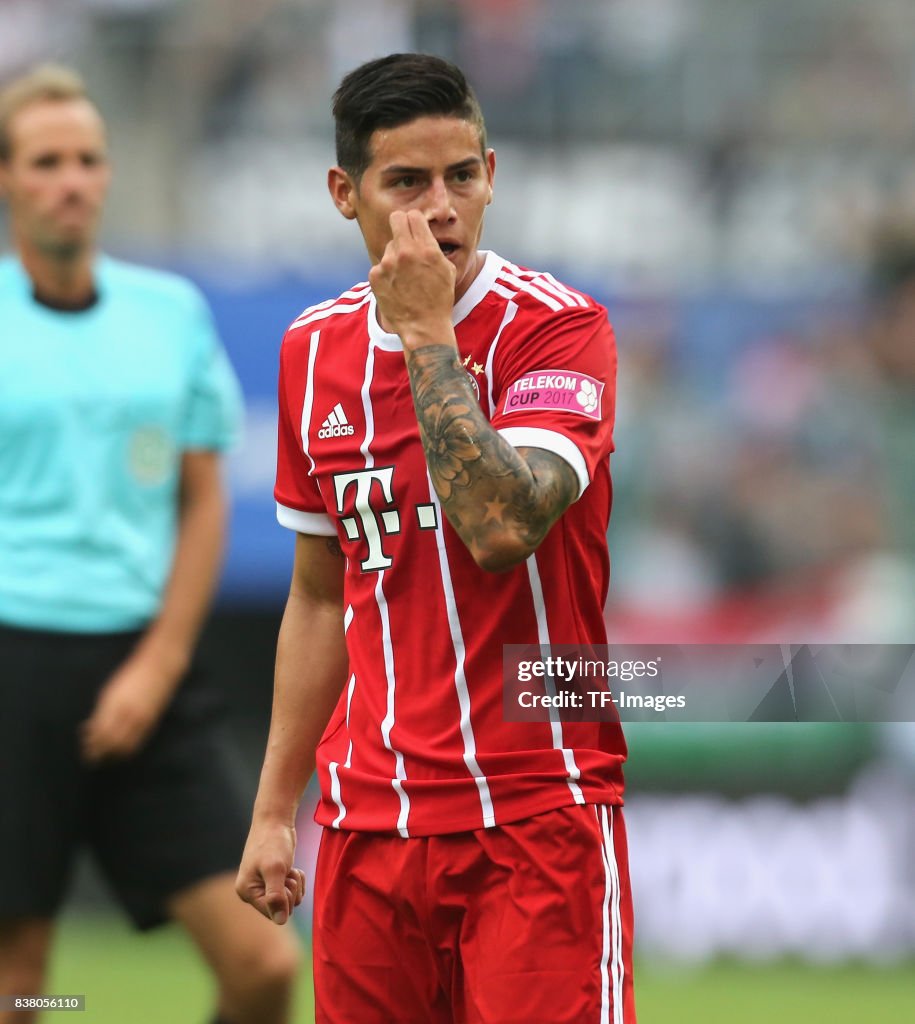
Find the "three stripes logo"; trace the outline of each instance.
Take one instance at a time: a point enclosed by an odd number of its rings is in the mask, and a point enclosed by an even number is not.
[[[323,439],[354,435],[354,428],[348,421],[342,406],[338,401],[322,424],[317,434],[318,438]]]

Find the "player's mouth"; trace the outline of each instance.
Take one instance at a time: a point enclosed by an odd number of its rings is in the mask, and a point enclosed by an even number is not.
[[[458,244],[451,242],[445,242],[439,241],[439,246],[444,255],[449,258],[455,254],[460,248]]]

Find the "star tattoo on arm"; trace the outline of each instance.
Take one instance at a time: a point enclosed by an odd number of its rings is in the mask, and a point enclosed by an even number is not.
[[[578,478],[568,462],[553,453],[539,448],[514,448],[490,425],[477,400],[469,380],[452,345],[430,345],[404,353],[421,437],[430,476],[446,516],[480,566],[493,571],[508,569],[524,560],[536,549],[561,514],[578,496]]]

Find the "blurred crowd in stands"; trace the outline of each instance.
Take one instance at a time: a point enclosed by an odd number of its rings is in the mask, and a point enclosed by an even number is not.
[[[894,240],[876,254],[871,287],[861,296],[743,309],[733,300],[714,311],[660,310],[631,330],[621,323],[620,451],[613,468],[616,493],[611,549],[614,559],[611,624],[619,636],[666,640],[901,643],[912,639],[915,622],[915,233]]]
[[[915,616],[915,77],[915,7],[907,0],[579,0],[62,0],[0,0],[0,78],[40,59],[63,59],[83,69],[112,123],[118,176],[111,219],[113,248],[170,262],[198,258],[210,270],[237,264],[248,279],[335,265],[362,275],[358,242],[327,203],[323,182],[331,151],[329,96],[341,73],[372,55],[405,48],[434,51],[462,62],[479,91],[493,141],[520,187],[496,197],[488,243],[515,260],[550,267],[609,303],[621,350],[611,622],[620,635],[670,639],[872,641],[910,640]]]

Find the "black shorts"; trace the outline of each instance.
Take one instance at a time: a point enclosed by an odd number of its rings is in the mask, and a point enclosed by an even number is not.
[[[0,919],[16,916],[54,917],[65,897],[77,849],[84,844],[91,850],[106,880],[138,928],[147,929],[166,920],[166,901],[187,886],[220,873],[237,869],[247,832],[248,816],[232,764],[224,725],[217,721],[218,704],[207,695],[197,666],[188,674],[171,705],[141,750],[129,759],[89,767],[79,756],[78,727],[90,714],[101,686],[128,655],[141,634],[79,635],[0,627]]]

